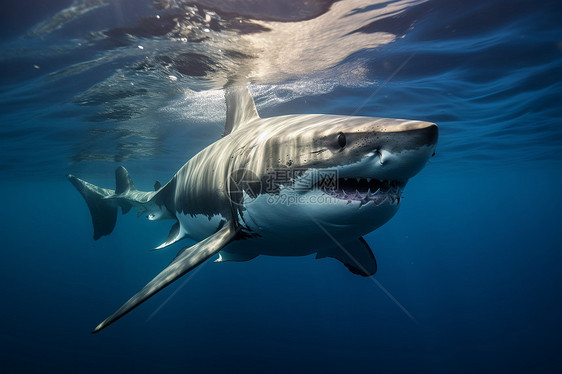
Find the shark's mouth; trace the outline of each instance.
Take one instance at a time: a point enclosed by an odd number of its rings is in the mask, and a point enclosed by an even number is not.
[[[399,205],[402,195],[402,190],[406,183],[398,181],[380,180],[372,178],[338,178],[336,185],[322,186],[318,186],[327,194],[335,198],[342,200],[347,200],[349,204],[353,201],[359,201],[361,206],[373,201],[374,205],[391,204]]]

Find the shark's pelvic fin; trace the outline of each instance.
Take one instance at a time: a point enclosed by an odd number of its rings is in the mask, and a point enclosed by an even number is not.
[[[254,100],[247,86],[245,85],[234,85],[226,88],[225,93],[226,106],[227,108],[225,130],[223,136],[225,136],[234,131],[240,128],[245,124],[255,119],[259,119],[259,116],[255,106]]]
[[[377,269],[377,264],[371,249],[364,239],[361,237],[357,239],[343,244],[344,250],[339,247],[332,247],[318,252],[316,258],[318,259],[328,257],[335,258],[344,264],[352,273],[364,276],[370,276],[376,273]]]
[[[257,256],[256,254],[236,253],[231,252],[226,250],[223,250],[219,252],[219,258],[213,262],[242,262],[251,260]]]
[[[135,295],[124,304],[114,313],[97,326],[92,332],[95,333],[106,327],[120,318],[162,289],[202,263],[218,252],[233,240],[236,236],[238,229],[231,221],[211,236],[192,246],[181,251],[168,266]]]
[[[157,250],[168,246],[175,243],[180,240],[184,238],[186,235],[182,231],[180,225],[178,221],[176,221],[172,227],[165,242],[153,249]]]

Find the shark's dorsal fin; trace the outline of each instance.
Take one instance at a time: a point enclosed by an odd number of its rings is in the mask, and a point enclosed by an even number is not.
[[[223,136],[225,136],[238,129],[247,123],[259,117],[253,98],[247,86],[245,85],[234,85],[226,88],[225,93],[226,106],[227,108],[225,130]]]

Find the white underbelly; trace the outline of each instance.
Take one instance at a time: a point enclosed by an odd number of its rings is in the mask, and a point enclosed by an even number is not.
[[[285,190],[285,194],[275,195],[263,194],[254,199],[247,201],[238,218],[240,224],[245,228],[242,233],[242,238],[228,245],[225,249],[232,252],[247,254],[279,256],[303,256],[356,239],[376,229],[389,220],[397,211],[398,205],[379,205],[369,204],[361,206],[359,202],[350,202],[335,199],[319,191],[312,191],[305,194],[289,194]],[[207,216],[178,214],[182,234],[198,242],[212,235],[227,221],[222,215]]]
[[[243,213],[244,223],[259,237],[247,245],[253,251],[276,256],[290,256],[307,255],[324,248],[331,247],[356,239],[374,230],[384,224],[396,213],[398,206],[389,204],[377,206],[371,204],[360,206],[360,202],[351,202],[335,199],[319,191],[312,191],[305,194],[284,195],[272,195],[266,194],[260,195],[245,206]],[[241,246],[234,246],[243,250],[244,241],[240,241]]]

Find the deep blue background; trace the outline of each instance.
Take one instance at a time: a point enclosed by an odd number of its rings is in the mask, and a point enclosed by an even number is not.
[[[387,373],[562,372],[562,297],[560,220],[562,176],[562,13],[558,1],[457,1],[431,0],[396,16],[374,23],[360,32],[389,31],[405,37],[375,50],[359,50],[342,63],[366,61],[366,80],[375,83],[357,87],[341,84],[319,94],[300,95],[270,106],[271,94],[256,86],[258,110],[264,117],[289,113],[353,113],[379,86],[381,91],[362,107],[360,115],[412,118],[437,122],[441,131],[436,157],[407,185],[401,210],[388,224],[366,236],[380,266],[375,278],[415,319],[411,319],[372,280],[356,276],[332,259],[259,257],[246,263],[205,264],[193,278],[179,280],[103,332],[91,336],[90,330],[157,274],[175,256],[181,244],[154,253],[148,250],[164,241],[170,222],[149,222],[132,214],[119,216],[115,233],[94,243],[87,205],[64,177],[68,171],[99,185],[110,187],[115,166],[125,164],[139,189],[151,189],[155,179],[166,181],[192,155],[221,136],[220,126],[197,126],[167,117],[141,132],[156,139],[146,154],[128,154],[126,121],[111,117],[94,105],[76,105],[75,98],[125,65],[120,59],[65,78],[50,80],[49,74],[114,48],[111,40],[57,56],[43,50],[106,23],[134,24],[135,11],[114,18],[87,17],[88,23],[74,22],[49,36],[22,39],[21,34],[72,1],[35,5],[28,1],[3,7],[0,107],[0,204],[2,256],[0,263],[0,372],[237,372],[374,372]],[[122,1],[113,3],[143,13],[149,8]],[[381,85],[409,57],[409,61],[388,83]],[[98,157],[115,152],[119,157],[104,160]]]
[[[562,367],[559,355],[560,341],[560,244],[558,212],[562,206],[560,165],[546,163],[519,167],[442,173],[431,165],[409,184],[401,211],[386,226],[367,236],[380,265],[376,278],[416,319],[410,320],[371,280],[355,276],[334,260],[307,258],[259,258],[246,263],[207,264],[150,320],[146,320],[184,281],[178,281],[107,330],[92,336],[88,332],[105,316],[167,264],[178,248],[152,253],[147,251],[165,235],[167,226],[137,219],[133,215],[120,216],[116,233],[95,243],[85,206],[71,185],[60,179],[37,184],[25,182],[2,185],[2,196],[11,196],[4,204],[2,233],[4,252],[1,273],[3,360],[9,371],[99,372],[104,371],[274,372],[305,371],[341,372],[367,370],[371,372],[552,372]]]

